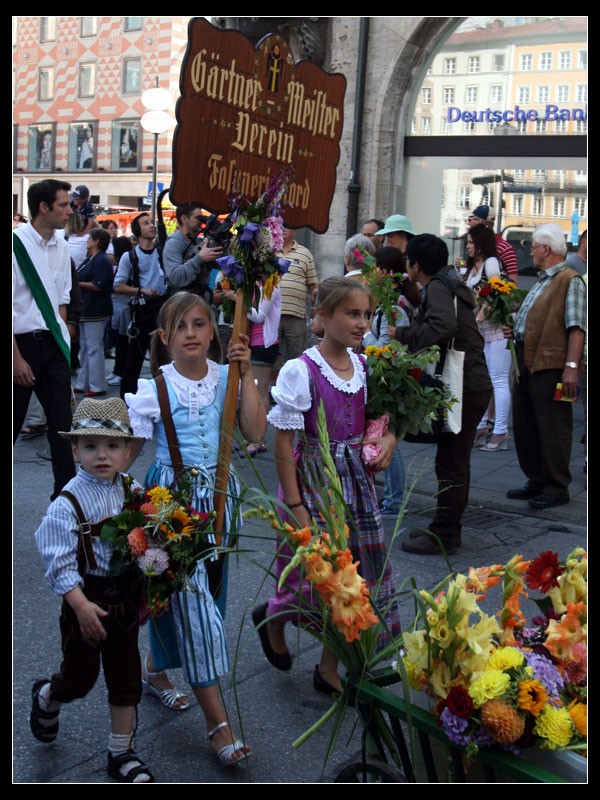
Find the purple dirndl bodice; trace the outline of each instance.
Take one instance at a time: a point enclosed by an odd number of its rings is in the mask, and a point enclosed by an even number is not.
[[[302,355],[300,359],[307,365],[312,383],[312,394],[315,400],[309,410],[304,413],[305,426],[304,430],[306,435],[310,437],[318,437],[317,419],[319,402],[319,397],[323,402],[327,423],[328,434],[331,442],[343,442],[356,437],[363,437],[365,429],[365,395],[363,389],[352,395],[344,393],[333,386],[322,374],[316,363],[306,356]]]

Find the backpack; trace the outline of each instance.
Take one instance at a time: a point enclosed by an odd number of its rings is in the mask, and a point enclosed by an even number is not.
[[[155,330],[158,312],[169,296],[169,292],[167,290],[164,295],[147,298],[143,296],[137,296],[129,301],[129,305],[131,312],[132,322],[130,326],[131,331],[130,338],[135,338],[140,329],[148,330],[146,329]],[[131,273],[128,285],[132,286],[139,289],[140,285],[139,257],[134,246],[128,254],[130,259],[131,269]]]

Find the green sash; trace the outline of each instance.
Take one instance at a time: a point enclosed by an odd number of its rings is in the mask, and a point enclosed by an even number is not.
[[[15,256],[35,301],[50,331],[54,337],[69,365],[71,364],[70,347],[64,337],[47,292],[35,267],[25,247],[19,237],[13,232],[13,244]]]

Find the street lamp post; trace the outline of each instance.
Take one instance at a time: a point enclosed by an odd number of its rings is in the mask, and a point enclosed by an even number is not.
[[[156,224],[157,169],[158,149],[158,136],[168,130],[173,124],[173,118],[166,111],[172,101],[170,93],[165,89],[156,87],[143,92],[141,99],[144,107],[148,109],[142,116],[140,122],[143,129],[154,135],[153,164],[152,203],[151,213],[152,223]]]

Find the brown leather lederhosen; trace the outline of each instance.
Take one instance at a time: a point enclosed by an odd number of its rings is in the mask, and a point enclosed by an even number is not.
[[[87,598],[104,608],[123,630],[129,630],[138,624],[139,592],[132,592],[130,579],[126,576],[97,576],[87,573],[86,569],[93,570],[97,569],[97,563],[93,548],[93,539],[99,539],[102,528],[110,519],[104,519],[93,524],[87,521],[80,504],[76,497],[70,491],[64,490],[59,493],[71,502],[79,523],[77,560],[78,566],[78,571],[84,582],[83,591]]]

